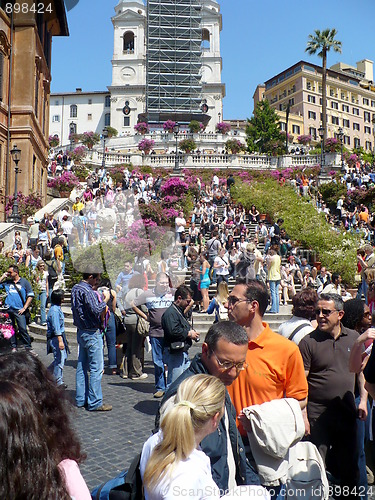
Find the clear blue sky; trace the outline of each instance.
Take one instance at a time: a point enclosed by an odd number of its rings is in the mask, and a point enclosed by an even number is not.
[[[321,60],[304,52],[308,36],[316,29],[336,28],[338,32],[337,40],[342,41],[342,54],[328,53],[328,66],[340,61],[353,65],[364,57],[375,62],[375,0],[315,0],[311,3],[304,0],[269,0],[262,2],[251,0],[219,0],[223,17],[223,29],[221,35],[221,49],[223,61],[222,81],[226,84],[226,97],[224,101],[224,118],[229,119],[250,117],[253,109],[252,96],[257,84],[265,81],[286,68],[303,59],[319,64]],[[113,52],[113,28],[111,20],[117,0],[79,0],[78,4],[67,13],[70,37],[53,38],[52,61],[52,92],[73,91],[80,86],[84,91],[105,90],[111,83],[111,59]]]

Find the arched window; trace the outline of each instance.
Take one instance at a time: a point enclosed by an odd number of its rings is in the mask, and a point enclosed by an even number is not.
[[[134,39],[135,38],[133,32],[129,31],[130,32],[126,32],[123,36],[123,51],[125,51],[129,53],[133,53],[134,51],[134,44],[135,46]]]
[[[208,29],[204,28],[203,30],[202,28],[202,39],[201,48],[205,50],[210,50],[210,34]]]
[[[70,108],[70,117],[72,118],[76,118],[77,116],[77,105],[71,105]]]
[[[106,113],[105,116],[105,127],[111,126],[110,125],[110,113]]]
[[[110,107],[111,105],[111,96],[109,95],[108,94],[105,98],[105,107]]]

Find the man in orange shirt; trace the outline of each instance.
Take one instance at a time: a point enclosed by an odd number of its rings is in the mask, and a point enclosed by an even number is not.
[[[262,282],[255,280],[239,280],[228,298],[228,307],[229,319],[244,327],[247,333],[249,341],[246,362],[248,366],[228,388],[232,401],[238,415],[244,408],[256,404],[260,404],[285,397],[298,400],[302,409],[306,408],[308,387],[301,355],[298,348],[294,343],[272,331],[267,323],[261,322],[268,304],[269,298],[266,286]],[[245,443],[247,440],[247,435],[241,424],[237,423]]]

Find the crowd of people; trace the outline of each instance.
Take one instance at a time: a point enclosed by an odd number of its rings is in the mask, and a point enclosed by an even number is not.
[[[318,480],[305,466],[305,490],[309,492],[317,480],[322,488],[320,498],[328,498],[327,477],[336,488],[334,495],[367,498],[365,431],[371,413],[367,395],[375,396],[375,357],[372,353],[375,271],[375,259],[371,239],[358,252],[358,298],[353,298],[345,289],[338,274],[314,265],[285,231],[281,217],[273,224],[265,224],[255,205],[248,210],[230,200],[233,175],[222,185],[215,174],[211,184],[202,188],[189,220],[181,211],[175,219],[175,243],[162,251],[156,264],[144,253],[125,262],[113,284],[93,268],[72,289],[72,308],[79,349],[76,377],[76,406],[92,412],[109,412],[113,406],[104,402],[101,385],[104,369],[104,339],[107,346],[108,374],[136,380],[145,380],[143,353],[145,342],[150,344],[154,369],[154,397],[162,400],[156,420],[156,433],[144,444],[140,466],[147,499],[173,498],[188,488],[191,498],[217,498],[239,486],[258,489],[258,496],[280,498],[293,490],[299,463],[315,459],[322,467]],[[87,499],[88,491],[77,466],[84,458],[69,422],[63,377],[64,363],[69,352],[63,314],[65,255],[75,245],[85,246],[100,239],[104,232],[123,237],[135,219],[137,204],[157,200],[162,179],[125,172],[123,181],[115,186],[107,173],[97,169],[90,177],[87,187],[70,210],[68,206],[55,217],[49,214],[31,224],[25,253],[20,235],[15,233],[14,248],[1,251],[15,261],[0,278],[0,288],[5,288],[7,307],[20,335],[11,338],[12,353],[0,356],[0,377],[7,382],[0,384],[0,409],[5,432],[1,433],[7,475],[0,486],[5,498],[27,497],[33,473],[42,499],[44,488],[57,492],[59,498]],[[40,285],[40,322],[47,325],[47,343],[54,360],[47,371],[32,353],[16,352],[22,346],[31,351],[25,315],[35,295],[29,282],[18,275],[21,261],[34,270]],[[47,471],[45,483],[39,482],[41,467],[29,470],[24,484],[20,485],[11,462],[16,445],[26,450],[30,431],[34,442],[45,443],[38,451]],[[203,339],[201,352],[190,361],[189,348],[201,339],[193,324],[194,314],[214,314],[213,323]],[[292,317],[274,333],[264,319],[265,314],[279,314],[280,304],[293,302]],[[111,229],[101,224],[101,210],[112,209],[115,215]],[[119,368],[115,350],[125,326],[123,358]],[[23,384],[24,365],[29,373],[38,370],[38,383]],[[11,415],[17,415],[17,441],[9,442]],[[64,438],[55,434],[61,419],[65,419]],[[30,461],[38,450],[31,449],[24,456]],[[309,197],[310,182],[300,195]],[[25,414],[30,415],[30,427],[25,426]],[[8,371],[17,366],[17,376]],[[46,420],[51,432],[45,435]],[[47,314],[46,300],[52,302]],[[350,216],[349,228],[356,225]]]

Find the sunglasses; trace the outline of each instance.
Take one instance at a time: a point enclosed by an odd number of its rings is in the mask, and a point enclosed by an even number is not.
[[[233,305],[233,306],[241,302],[248,302],[248,299],[240,299],[236,297],[233,296],[229,296],[228,299],[228,305]]]
[[[324,317],[328,317],[334,312],[338,312],[338,311],[334,309],[334,310],[327,309],[323,308],[322,309],[318,308],[314,310],[316,311],[315,312],[316,316],[320,316],[321,313]]]

